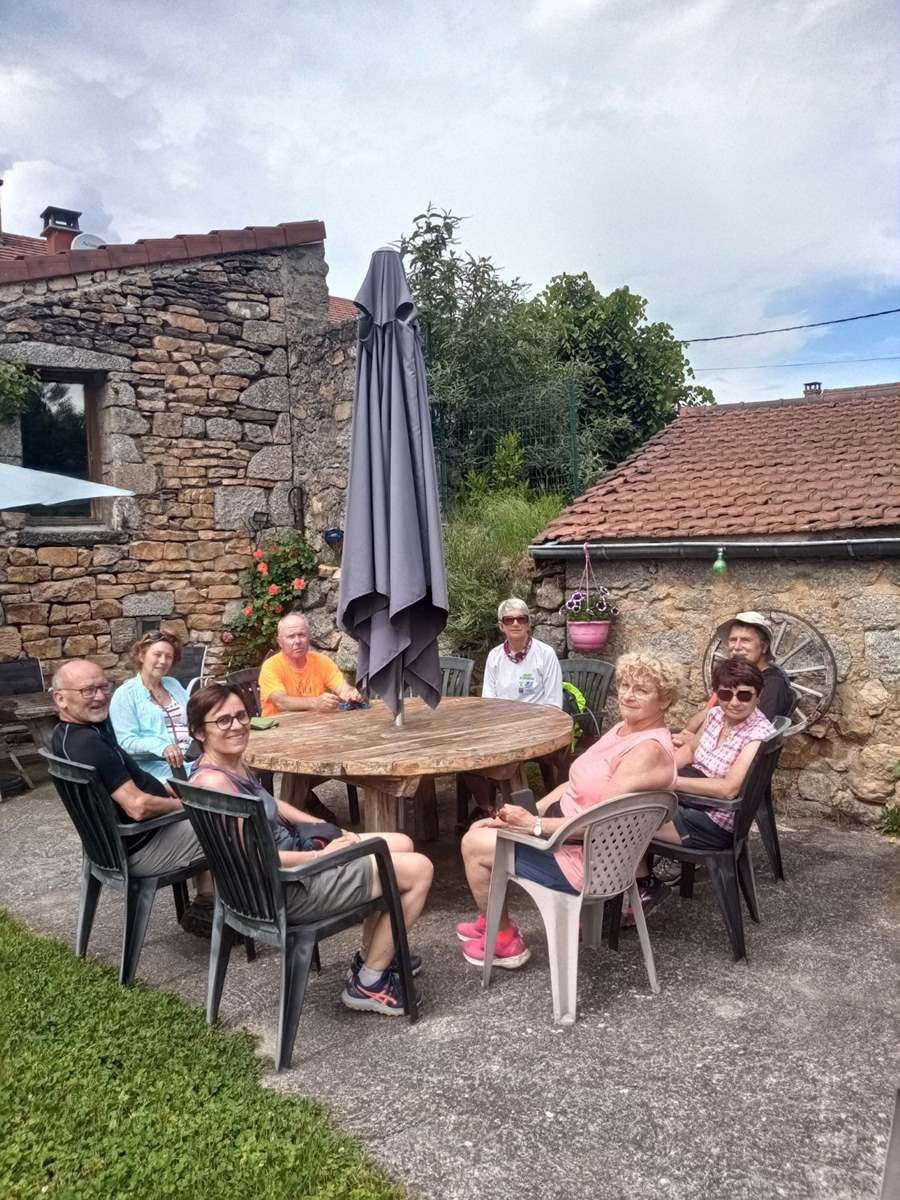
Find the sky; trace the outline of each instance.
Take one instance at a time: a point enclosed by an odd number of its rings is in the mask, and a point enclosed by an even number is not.
[[[489,3],[256,0],[250,5],[223,0],[0,1],[0,198],[4,231],[36,235],[47,203],[82,210],[81,228],[115,241],[316,218],[326,221],[330,291],[353,298],[363,279],[371,250],[398,237],[430,201],[464,217],[463,246],[538,289],[559,273],[586,271],[603,292],[625,284],[648,299],[648,317],[669,323],[678,338],[708,337],[900,308],[900,83],[900,12],[894,0],[500,0]],[[721,403],[800,395],[807,380],[838,388],[900,379],[900,314],[838,326],[689,347],[690,361]]]

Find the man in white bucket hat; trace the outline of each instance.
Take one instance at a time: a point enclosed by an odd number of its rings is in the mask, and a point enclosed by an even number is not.
[[[759,709],[771,722],[775,717],[790,715],[793,707],[789,680],[784,671],[773,662],[771,655],[773,629],[767,617],[758,611],[742,611],[722,623],[716,631],[720,641],[726,645],[729,656],[742,658],[758,667],[763,676],[764,686],[758,704]],[[709,708],[709,703],[691,717],[685,728],[689,732],[696,732],[703,723]]]

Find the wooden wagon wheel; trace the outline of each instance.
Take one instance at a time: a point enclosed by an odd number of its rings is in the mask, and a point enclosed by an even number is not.
[[[798,709],[807,724],[811,724],[828,711],[833,699],[837,680],[835,659],[826,639],[814,625],[796,614],[782,610],[762,610],[773,628],[772,659],[788,676],[791,685],[800,696]],[[703,665],[703,677],[706,688],[710,690],[713,665],[727,656],[727,646],[715,633],[706,650]]]

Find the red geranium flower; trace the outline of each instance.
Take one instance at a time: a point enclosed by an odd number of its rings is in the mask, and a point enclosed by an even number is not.
[[[256,559],[260,559],[264,558],[264,551],[259,548],[254,551],[254,556]]]
[[[243,610],[244,615],[251,616],[253,612],[252,606],[246,606]]]
[[[279,604],[278,604],[274,606],[274,611],[276,614],[280,614],[283,610],[283,606]]]
[[[274,596],[278,594],[280,590],[278,586],[273,583],[268,587],[267,591],[270,596]]]
[[[222,643],[229,644],[234,641],[234,635],[227,631],[222,633],[221,637]]]
[[[293,581],[292,586],[294,590],[300,591],[304,590],[307,585],[305,579],[301,578],[295,578]]]
[[[257,564],[257,570],[261,575],[266,576],[268,575],[269,571],[268,565],[263,561],[262,561]]]

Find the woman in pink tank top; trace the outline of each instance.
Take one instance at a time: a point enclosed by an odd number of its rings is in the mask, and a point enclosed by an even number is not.
[[[515,805],[504,805],[495,817],[473,823],[463,839],[462,849],[468,884],[480,912],[475,921],[457,925],[457,935],[462,941],[465,960],[481,967],[484,959],[484,920],[498,828],[518,829],[538,837],[549,837],[566,821],[584,809],[628,792],[672,789],[676,775],[674,750],[664,715],[678,695],[683,672],[673,660],[646,651],[623,655],[616,665],[617,696],[622,719],[572,765],[568,780],[543,798],[537,805],[539,816]],[[527,846],[516,846],[516,874],[573,894],[583,887],[583,852],[580,844],[574,843],[551,856]],[[504,908],[495,950],[494,965],[513,968],[523,965],[531,955],[519,931]]]

